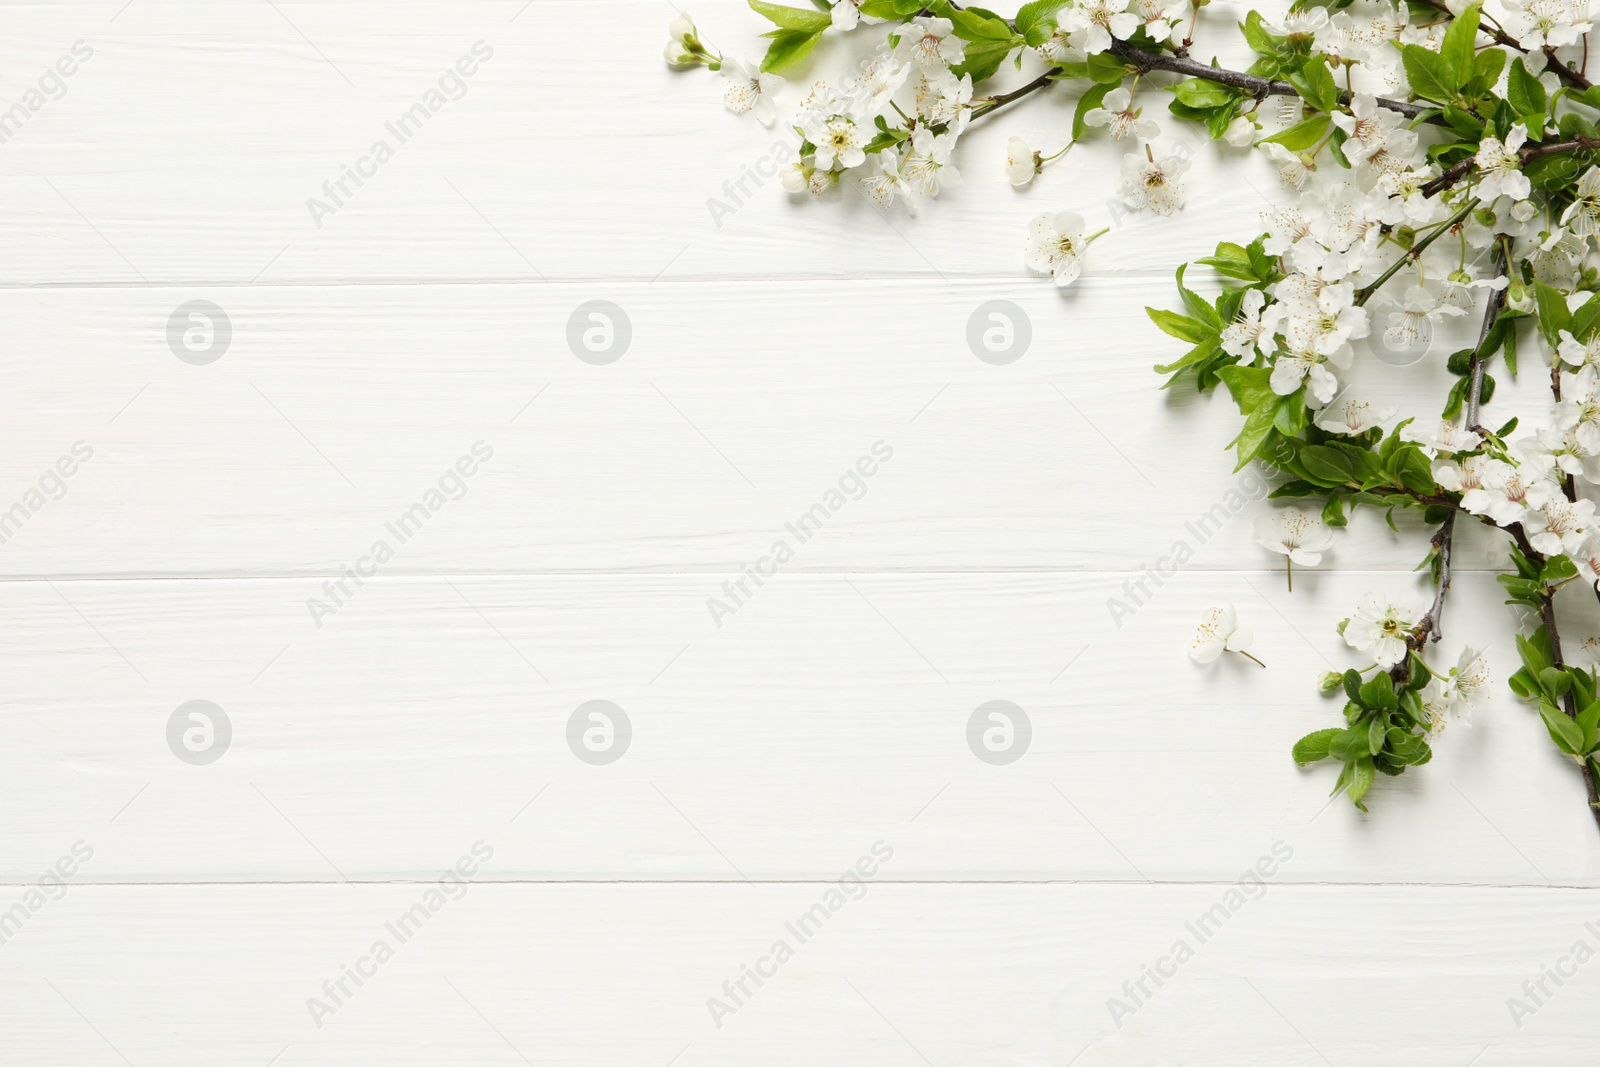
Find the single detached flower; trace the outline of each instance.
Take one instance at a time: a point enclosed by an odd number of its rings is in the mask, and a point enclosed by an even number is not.
[[[1206,664],[1216,661],[1224,652],[1235,652],[1264,667],[1263,663],[1247,650],[1253,639],[1252,631],[1238,625],[1234,607],[1230,605],[1210,608],[1203,615],[1190,649],[1190,656],[1195,662]]]
[[[1008,182],[1013,186],[1020,187],[1028,185],[1039,172],[1039,160],[1037,155],[1022,138],[1013,136],[1008,141],[1005,171]]]
[[[1071,211],[1036,216],[1030,224],[1025,258],[1026,266],[1040,273],[1051,274],[1057,287],[1065,287],[1077,279],[1089,244],[1107,231],[1103,229],[1091,235],[1085,236],[1086,223],[1082,216]]]
[[[1118,187],[1118,197],[1134,210],[1148,209],[1158,215],[1167,216],[1181,208],[1184,202],[1184,189],[1180,177],[1188,167],[1188,160],[1174,154],[1157,161],[1147,145],[1144,157],[1135,153],[1124,156],[1122,184]]]
[[[1291,507],[1272,514],[1258,517],[1255,526],[1258,543],[1272,551],[1286,556],[1289,588],[1292,592],[1292,564],[1299,563],[1305,566],[1317,566],[1321,561],[1323,552],[1332,547],[1333,537],[1331,530],[1317,518]]]

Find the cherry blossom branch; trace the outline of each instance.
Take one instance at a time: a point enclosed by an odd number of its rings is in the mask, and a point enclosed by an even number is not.
[[[1376,280],[1358,290],[1354,301],[1357,306],[1361,306],[1409,262],[1416,262],[1425,250],[1443,234],[1451,231],[1465,219],[1478,204],[1477,199],[1472,199],[1458,210],[1455,215],[1437,226],[1433,231],[1421,238],[1382,273]]]
[[[1457,510],[1451,509],[1431,540],[1438,562],[1434,599],[1415,632],[1413,648],[1420,648],[1424,643],[1440,641],[1442,635],[1442,611],[1452,579],[1451,567]],[[1489,292],[1478,341],[1471,358],[1464,424],[1480,434],[1485,432],[1479,424],[1481,393],[1488,357],[1484,350],[1504,303],[1508,287]],[[1504,244],[1499,244],[1494,262],[1497,275],[1509,269]]]
[[[1583,74],[1557,59],[1553,48],[1546,47],[1542,50],[1547,59],[1547,67],[1568,85],[1586,91],[1593,83]],[[1526,47],[1498,26],[1480,26],[1480,32],[1488,36],[1494,43],[1514,49],[1525,54],[1530,54],[1533,50]],[[1447,14],[1453,19],[1455,15],[1443,0],[1419,0],[1423,3]]]
[[[1469,364],[1469,380],[1463,426],[1481,435],[1487,432],[1479,423],[1482,389],[1488,358],[1484,350],[1495,323],[1505,303],[1509,289],[1509,285],[1499,289],[1491,289],[1478,341]],[[1497,277],[1510,272],[1505,242],[1499,242],[1494,262]]]
[[[976,119],[1039,90],[1048,87],[1060,72],[1060,67],[1052,67],[1031,81],[1015,90],[986,98],[985,102],[973,109],[970,118]]]
[[[1210,81],[1243,90],[1259,100],[1271,96],[1300,96],[1299,91],[1291,84],[1227,69],[1208,66],[1186,57],[1146,51],[1114,38],[1109,51],[1134,67],[1141,74],[1154,70],[1161,70]],[[1377,105],[1413,119],[1435,109],[1429,106],[1383,98],[1377,100]],[[1347,92],[1340,92],[1340,103],[1348,103],[1352,95]]]
[[[1532,161],[1543,157],[1580,151],[1600,150],[1600,138],[1578,136],[1566,141],[1544,143],[1522,149],[1519,153],[1519,166],[1523,166]],[[1438,176],[1421,187],[1422,194],[1430,197],[1452,186],[1473,170],[1476,164],[1476,155],[1469,155],[1451,166]]]

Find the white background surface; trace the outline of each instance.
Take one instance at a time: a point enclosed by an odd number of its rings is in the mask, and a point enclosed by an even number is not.
[[[1596,963],[1516,1027],[1505,1002],[1583,941],[1600,950],[1600,846],[1576,776],[1503,688],[1473,728],[1446,731],[1433,764],[1373,789],[1371,816],[1325,800],[1333,772],[1292,766],[1291,741],[1338,718],[1313,679],[1356,662],[1331,629],[1362,592],[1410,585],[1423,540],[1364,514],[1292,595],[1249,529],[1254,502],[1203,544],[1185,526],[1245,484],[1221,450],[1237,423],[1229,400],[1161,390],[1149,366],[1179,354],[1140,311],[1172,300],[1171,268],[1249,230],[1276,190],[1265,167],[1165,125],[1195,150],[1188,210],[1176,220],[1122,218],[1065,295],[1020,270],[1026,220],[1047,209],[1107,220],[1117,152],[1085,144],[1020,195],[1000,175],[1009,132],[1053,151],[1070,121],[1071,96],[1049,94],[968,134],[960,155],[969,183],[916,219],[880,215],[852,193],[795,204],[771,181],[717,223],[706,204],[784,138],[723,111],[715,77],[669,74],[660,61],[665,2],[132,3],[0,7],[0,105],[8,107],[80,39],[94,55],[0,151],[3,508],[80,440],[94,456],[0,548],[0,811],[6,908],[81,841],[94,855],[0,947],[5,1060],[20,1064],[931,1064],[1574,1064],[1591,1060]],[[494,58],[335,215],[315,225],[305,204],[480,39]],[[880,440],[894,456],[759,593],[718,628],[705,605]],[[305,605],[479,440],[494,458],[320,628]],[[480,840],[494,858],[321,1027],[306,1006]],[[1487,643],[1502,679],[1513,664],[1492,539],[1467,533],[1439,657]],[[717,1026],[706,1006],[880,840],[894,857],[746,1003]],[[1293,858],[1120,1027],[1107,1006],[1276,844]],[[1202,608],[1235,601],[1269,667],[1194,668],[1184,651]],[[967,717],[994,698],[1026,709],[1034,739],[1020,762],[990,767],[966,747]],[[567,717],[593,698],[625,708],[634,739],[618,763],[590,767],[566,747]],[[223,759],[191,767],[167,748],[168,716],[196,698],[225,708],[235,734]],[[194,367],[167,348],[167,317],[194,298],[223,307],[235,332],[223,359]],[[1032,323],[1025,357],[993,367],[966,346],[967,319],[988,299],[1013,300]],[[568,350],[567,318],[591,299],[617,303],[633,326],[624,358],[595,367]],[[1119,627],[1106,601],[1183,539],[1197,556]],[[1412,409],[1443,393],[1436,359],[1405,371],[1369,370],[1364,386]],[[753,52],[763,22],[722,0],[693,11],[715,46]]]

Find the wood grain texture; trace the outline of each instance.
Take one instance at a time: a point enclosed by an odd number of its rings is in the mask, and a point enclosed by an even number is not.
[[[768,886],[473,886],[447,900],[402,943],[386,927],[426,897],[428,885],[72,888],[4,945],[10,1043],[40,1065],[126,1062],[217,1065],[471,1062],[489,1064],[612,1062],[711,1064],[777,1063],[1049,1065],[1232,1065],[1405,1064],[1583,1065],[1592,1030],[1592,961],[1517,1027],[1505,1002],[1583,941],[1595,945],[1595,898],[1547,891],[1302,887],[1261,883],[1266,887],[1190,886],[1141,889],[1136,912],[1125,886],[912,886],[868,883],[800,940],[787,927],[825,900],[827,883]],[[383,938],[394,954],[315,1026],[306,1001],[363,960]],[[771,976],[717,1027],[706,1002],[757,965]],[[1115,1025],[1107,1001],[1157,964],[1173,976]],[[1234,856],[1240,873],[1271,853],[1265,840]],[[837,854],[837,877],[874,843],[860,840]],[[763,964],[780,939],[790,943],[793,957]],[[1177,942],[1188,941],[1194,955],[1175,968]]]
[[[1600,866],[1578,779],[1554,752],[1534,714],[1507,696],[1440,735],[1435,763],[1377,785],[1369,816],[1328,797],[1333,771],[1295,768],[1288,749],[1300,734],[1338,722],[1338,703],[1314,695],[1317,674],[1358,661],[1330,624],[1364,592],[1416,584],[1396,574],[1303,573],[1290,597],[1279,573],[1180,573],[1128,617],[1111,613],[1125,574],[778,575],[717,626],[705,603],[722,592],[717,575],[375,578],[316,626],[306,601],[325,597],[320,580],[9,582],[0,603],[12,635],[0,663],[16,694],[4,738],[17,759],[0,786],[0,802],[52,815],[0,831],[4,874],[14,881],[52,858],[63,835],[102,841],[89,881],[410,878],[437,865],[463,834],[509,834],[492,877],[762,879],[824,876],[839,849],[868,834],[901,842],[900,878],[1206,881],[1229,878],[1237,851],[1274,836],[1305,846],[1287,880],[1591,885]],[[1488,648],[1495,664],[1510,662],[1510,611],[1487,575],[1462,575],[1447,617],[1441,665],[1464,643]],[[1185,653],[1201,605],[1231,600],[1256,633],[1265,671],[1241,660],[1198,669]],[[216,763],[189,767],[168,750],[167,723],[175,708],[197,698],[219,704],[234,727],[231,745]],[[595,767],[578,759],[565,733],[577,707],[600,698],[622,707],[633,737],[617,762]],[[968,722],[980,705],[998,698],[1022,708],[1033,733],[1017,762],[989,766],[968,746]]]

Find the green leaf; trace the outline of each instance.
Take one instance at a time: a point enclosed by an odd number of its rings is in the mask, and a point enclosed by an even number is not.
[[[1291,151],[1304,151],[1316,144],[1325,134],[1331,122],[1329,115],[1317,115],[1302,121],[1270,137],[1262,139],[1261,143],[1276,143]]]
[[[1286,39],[1272,34],[1265,29],[1264,20],[1259,11],[1251,10],[1240,25],[1242,33],[1251,49],[1261,55],[1277,55]]]
[[[1106,95],[1121,82],[1092,84],[1079,99],[1072,121],[1073,140],[1077,140],[1085,136],[1088,129],[1085,117],[1091,109],[1100,107]]]
[[[819,33],[831,26],[831,19],[829,15],[820,11],[797,8],[771,3],[766,0],[748,0],[749,6],[781,29],[809,33]]]
[[[1597,736],[1600,736],[1600,701],[1594,701],[1587,705],[1577,716],[1575,722],[1582,733],[1582,742],[1579,749],[1585,753],[1593,751],[1596,746]]]
[[[1447,86],[1452,95],[1464,85],[1475,71],[1476,45],[1482,4],[1474,2],[1451,21],[1444,38],[1439,53],[1444,71],[1450,79]]]
[[[1147,314],[1156,325],[1169,335],[1192,344],[1217,340],[1217,331],[1194,319],[1174,312],[1153,308],[1146,308]]]
[[[1508,52],[1498,48],[1489,48],[1477,53],[1473,74],[1463,89],[1463,95],[1469,98],[1477,98],[1487,93],[1494,87],[1505,67]]]
[[[1559,343],[1559,331],[1571,328],[1571,314],[1567,308],[1565,294],[1542,282],[1535,281],[1535,285],[1539,322],[1547,342],[1553,350]]]
[[[780,31],[773,39],[761,63],[761,71],[766,72],[776,72],[787,68],[799,62],[807,56],[821,38],[821,31],[814,32],[796,31]]]
[[[936,3],[928,5],[929,9],[952,22],[955,36],[968,41],[1011,41],[1014,35],[1010,27],[1002,20],[980,9],[971,7],[959,8],[953,6],[946,0],[940,0]]]
[[[1573,755],[1579,755],[1583,750],[1584,731],[1578,724],[1550,704],[1541,701],[1538,710],[1552,739],[1563,752]]]
[[[955,76],[970,75],[975,84],[983,82],[995,73],[1010,53],[1014,45],[1011,41],[984,41],[970,44],[965,49],[963,61],[950,69]]]
[[[1056,25],[1055,12],[1065,5],[1066,0],[1032,0],[1019,9],[1014,20],[1016,32],[1025,38],[1029,46],[1034,47],[1044,44],[1054,32]]]
[[[1369,680],[1361,686],[1361,700],[1367,707],[1386,710],[1392,710],[1398,707],[1398,700],[1394,690],[1393,681],[1387,672],[1380,670]]]
[[[1342,676],[1342,683],[1348,698],[1353,702],[1360,703],[1360,691],[1362,683],[1361,673],[1353,669],[1347,669]]]
[[[1373,761],[1370,757],[1363,757],[1350,764],[1351,774],[1347,787],[1347,794],[1356,807],[1363,811],[1368,810],[1361,800],[1367,794],[1375,778],[1375,769]]]
[[[1330,744],[1333,738],[1345,732],[1337,727],[1310,732],[1293,745],[1292,756],[1295,762],[1302,765],[1317,762],[1328,757],[1330,753]]]
[[[1547,95],[1543,84],[1528,71],[1522,59],[1518,58],[1512,62],[1507,81],[1507,100],[1519,115],[1537,119],[1540,129],[1544,125],[1547,103]]]
[[[1600,325],[1600,295],[1591,294],[1589,299],[1572,312],[1568,328],[1574,337],[1581,342],[1587,342]]]
[[[1227,104],[1241,96],[1240,91],[1212,81],[1196,78],[1192,78],[1168,87],[1178,101],[1192,108],[1210,108]]]
[[[1306,101],[1318,110],[1326,112],[1332,111],[1338,102],[1339,93],[1331,71],[1320,57],[1313,57],[1307,60],[1299,73],[1289,75],[1288,79]]]
[[[1401,46],[1402,60],[1413,91],[1419,96],[1442,103],[1451,101],[1455,96],[1455,89],[1451,87],[1447,64],[1441,55],[1421,46],[1406,44]]]
[[[1330,485],[1342,485],[1352,480],[1354,472],[1348,459],[1342,452],[1327,446],[1310,446],[1303,449],[1300,454],[1300,460],[1310,474]]]

